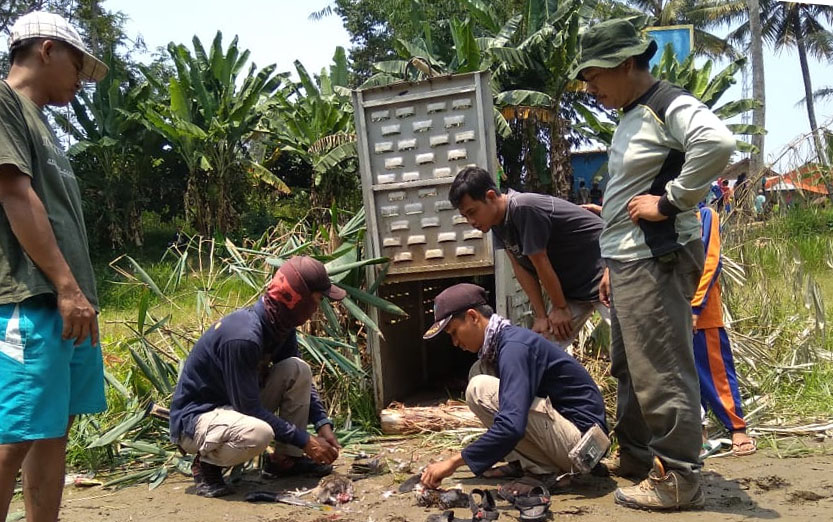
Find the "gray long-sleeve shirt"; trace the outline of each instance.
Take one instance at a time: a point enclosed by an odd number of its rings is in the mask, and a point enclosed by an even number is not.
[[[601,257],[624,261],[630,261],[665,255],[700,237],[700,227],[696,212],[697,204],[706,196],[710,185],[725,167],[734,151],[735,139],[723,122],[702,103],[685,90],[660,80],[637,100],[625,108],[610,147],[608,167],[610,177],[605,190],[603,211],[604,229],[600,237]],[[661,195],[660,211],[669,216],[665,221],[631,223],[627,209],[628,201],[640,194]]]

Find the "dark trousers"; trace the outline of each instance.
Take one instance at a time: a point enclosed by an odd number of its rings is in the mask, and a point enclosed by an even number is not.
[[[611,286],[611,349],[612,373],[618,380],[617,422],[615,428],[622,452],[648,465],[654,456],[659,457],[667,468],[696,480],[701,465],[699,454],[701,446],[700,419],[700,394],[692,344],[691,300],[696,289],[704,264],[704,248],[698,238],[674,252],[665,256],[628,262],[607,259]]]

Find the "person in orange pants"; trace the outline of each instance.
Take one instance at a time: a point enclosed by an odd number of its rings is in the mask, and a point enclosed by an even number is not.
[[[703,273],[692,303],[692,320],[694,331],[693,346],[700,385],[701,403],[704,409],[711,409],[720,421],[732,435],[732,450],[736,456],[749,455],[756,451],[756,441],[747,434],[731,347],[723,322],[719,277],[722,267],[720,252],[719,215],[707,205],[701,205],[699,209],[702,238],[706,255]]]

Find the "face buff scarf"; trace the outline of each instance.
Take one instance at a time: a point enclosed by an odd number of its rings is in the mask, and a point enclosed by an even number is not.
[[[478,353],[478,357],[489,364],[494,364],[497,354],[497,350],[499,335],[504,328],[511,326],[511,322],[507,319],[493,312],[490,318],[485,333],[483,345]]]
[[[299,271],[295,267],[291,259],[282,265],[273,278],[262,299],[267,317],[277,339],[285,339],[294,328],[302,325],[311,318],[316,309],[316,304],[306,283]]]

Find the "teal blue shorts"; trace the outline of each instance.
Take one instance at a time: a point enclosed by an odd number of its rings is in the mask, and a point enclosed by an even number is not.
[[[92,346],[89,336],[80,346],[73,346],[73,340],[61,340],[62,320],[52,296],[37,296],[16,304],[0,304],[0,444],[5,444],[59,437],[65,435],[69,416],[100,412],[106,409],[104,390],[103,365],[100,345]]]

